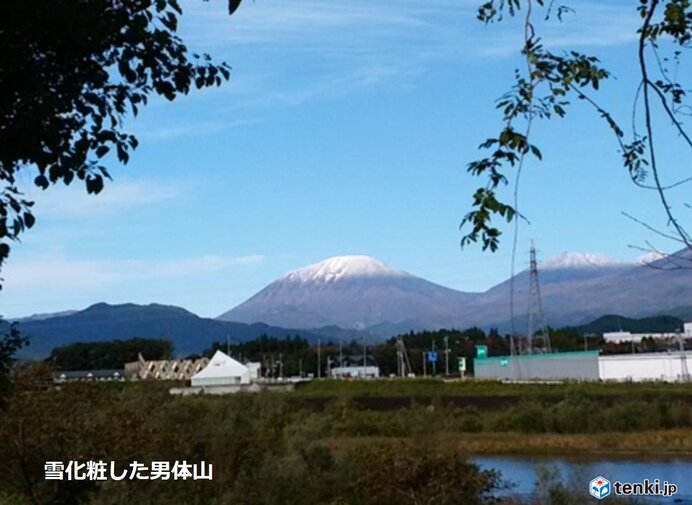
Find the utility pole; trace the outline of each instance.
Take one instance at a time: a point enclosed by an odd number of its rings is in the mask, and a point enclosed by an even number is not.
[[[690,377],[687,362],[685,350],[684,341],[681,335],[680,331],[676,331],[681,355],[681,378],[682,382],[689,382]]]
[[[367,354],[366,339],[364,335],[363,340],[363,371],[362,378],[366,378],[367,357]]]
[[[397,374],[401,377],[406,377],[408,372],[412,372],[412,368],[409,361],[404,342],[400,336],[397,340]]]
[[[317,379],[321,378],[321,341],[322,340],[318,339],[317,344]]]
[[[427,352],[425,351],[423,351],[422,356],[423,372],[423,376],[426,377],[427,377],[427,373],[426,362]]]
[[[343,368],[343,339],[340,339],[339,346],[339,367],[342,368]]]
[[[445,335],[444,339],[445,349],[444,353],[445,355],[445,376],[449,376],[449,355],[450,351],[449,346],[449,337]]]
[[[432,363],[432,376],[435,377],[436,373],[436,360],[433,360]],[[433,356],[437,357],[436,356],[435,351],[435,343],[434,339],[433,339],[431,344]]]
[[[302,359],[303,358],[299,358],[298,360],[299,372],[299,377],[303,377]]]
[[[279,377],[282,378],[283,378],[283,364],[282,355],[280,352],[279,357]]]

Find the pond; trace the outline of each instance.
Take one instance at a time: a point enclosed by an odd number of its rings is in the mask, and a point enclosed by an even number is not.
[[[588,492],[590,481],[597,477],[604,477],[612,483],[618,481],[622,483],[653,481],[657,479],[677,485],[678,490],[674,496],[648,498],[647,503],[660,504],[692,505],[692,459],[677,459],[670,457],[628,459],[574,458],[510,456],[475,456],[470,459],[484,469],[494,469],[500,471],[504,480],[514,484],[511,493],[523,496],[530,496],[536,492],[537,481],[541,475],[541,468],[559,472],[562,481],[574,489],[582,488],[585,498],[591,498]]]

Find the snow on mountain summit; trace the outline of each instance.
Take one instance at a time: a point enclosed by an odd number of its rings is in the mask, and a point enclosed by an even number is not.
[[[399,277],[409,275],[404,272],[397,271],[390,268],[380,261],[372,257],[363,255],[352,255],[350,256],[340,256],[329,258],[325,260],[288,273],[283,280],[290,281],[306,282],[310,281],[315,282],[333,282],[342,279],[349,278],[366,277],[395,276]]]
[[[602,254],[568,252],[564,252],[555,257],[540,263],[539,267],[543,269],[578,268],[609,267],[622,266],[628,263]]]

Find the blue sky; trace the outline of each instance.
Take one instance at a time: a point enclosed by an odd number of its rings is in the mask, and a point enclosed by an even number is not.
[[[226,1],[183,1],[182,36],[192,51],[205,51],[233,66],[232,80],[221,88],[194,93],[171,103],[159,99],[126,125],[142,142],[128,166],[112,166],[115,181],[95,198],[79,187],[56,187],[44,192],[31,187],[32,173],[25,174],[24,189],[36,202],[37,225],[16,245],[2,274],[5,286],[0,294],[0,313],[7,317],[82,308],[98,301],[175,304],[205,316],[215,316],[236,305],[285,272],[338,254],[366,254],[437,283],[465,291],[483,291],[509,276],[512,227],[507,227],[499,253],[482,253],[478,247],[460,250],[458,225],[479,182],[465,173],[466,164],[479,156],[476,146],[501,126],[493,103],[511,84],[521,42],[521,28],[515,21],[486,27],[475,20],[476,0],[423,0],[338,2],[334,0],[246,0],[232,18],[225,14]],[[521,183],[520,208],[531,221],[520,226],[517,268],[527,266],[529,239],[535,238],[541,259],[567,251],[600,253],[631,260],[642,253],[627,246],[651,239],[664,251],[676,249],[619,214],[622,210],[664,228],[661,209],[654,196],[633,187],[620,163],[613,137],[592,111],[578,103],[565,119],[535,126],[536,141],[544,152],[544,163],[527,163]],[[635,89],[635,1],[578,2],[577,12],[562,23],[543,26],[547,46],[558,50],[572,47],[597,54],[618,78],[604,87],[600,98],[625,122],[629,121]],[[679,170],[680,152],[672,140],[663,162]]]

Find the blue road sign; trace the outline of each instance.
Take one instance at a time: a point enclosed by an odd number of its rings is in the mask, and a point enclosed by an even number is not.
[[[435,351],[428,351],[427,356],[428,362],[432,363],[437,362],[438,358],[438,353]]]

